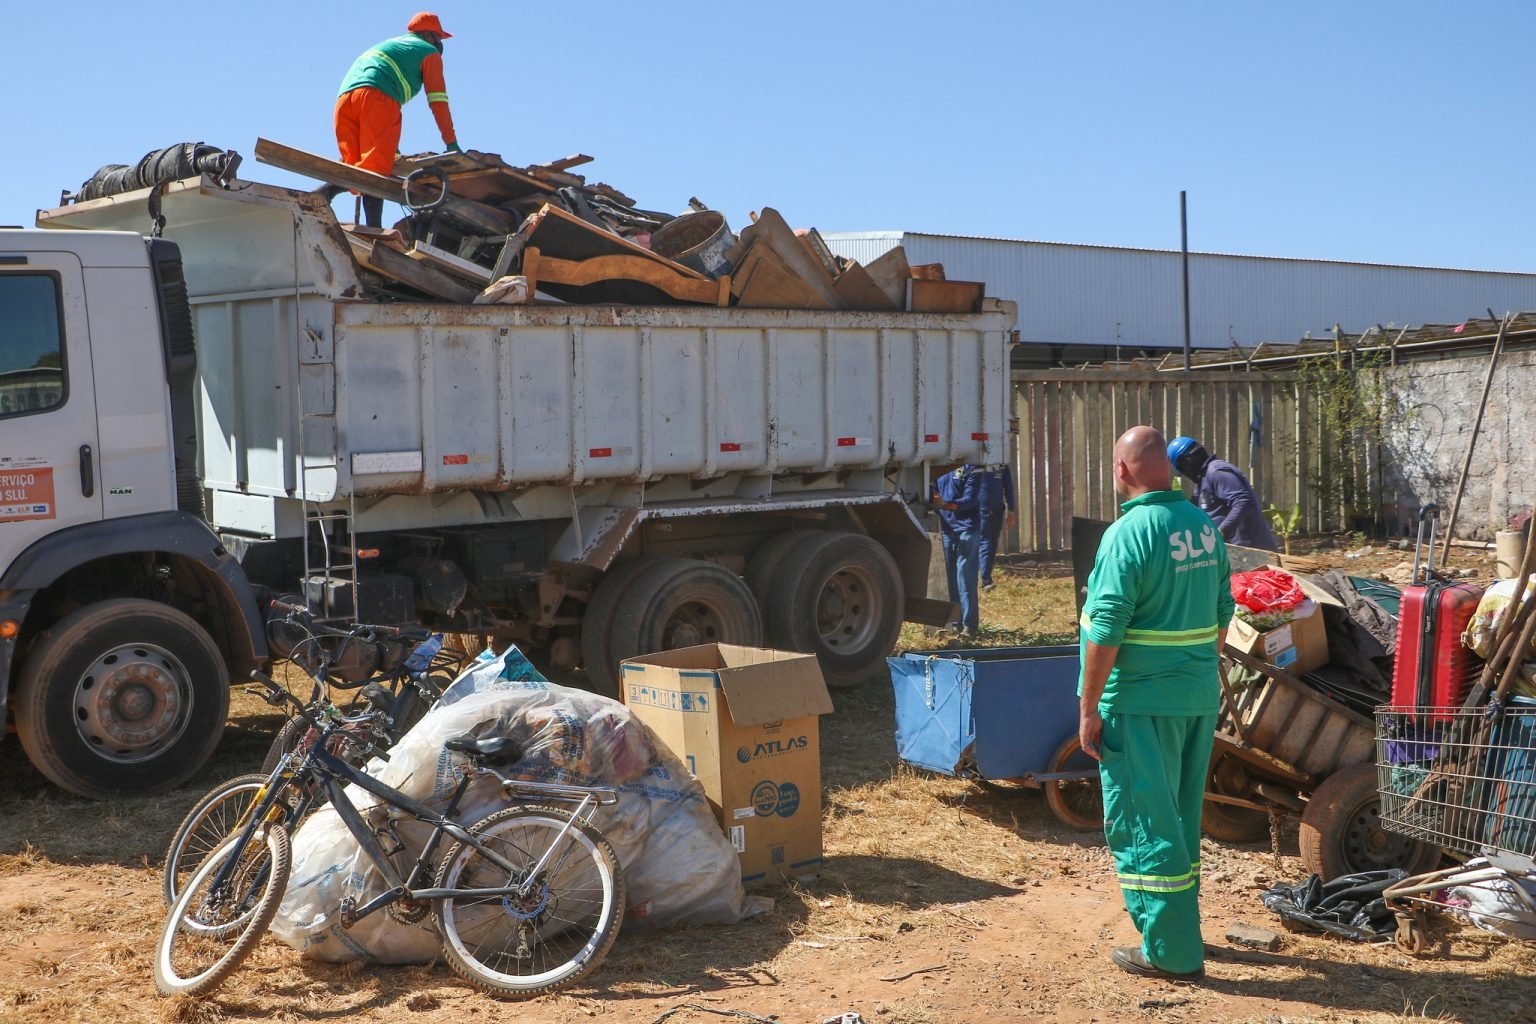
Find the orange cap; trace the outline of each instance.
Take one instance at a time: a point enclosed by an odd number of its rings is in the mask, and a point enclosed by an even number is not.
[[[445,39],[451,38],[451,34],[444,30],[437,15],[429,12],[420,12],[413,16],[408,23],[407,30],[413,32],[432,32]]]

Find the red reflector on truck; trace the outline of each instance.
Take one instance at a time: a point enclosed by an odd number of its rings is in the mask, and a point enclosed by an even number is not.
[[[989,434],[984,432],[974,432],[970,435],[972,441],[987,441],[989,438]]]
[[[612,456],[614,450],[610,447],[604,447],[602,448],[593,448],[589,450],[589,458],[607,458]]]
[[[442,461],[444,465],[467,465],[469,461],[468,454],[453,454],[443,456]]]
[[[742,444],[734,442],[722,442],[719,446],[720,452],[740,452],[742,449]]]
[[[938,443],[940,439],[940,435],[936,433],[924,435],[924,443]]]

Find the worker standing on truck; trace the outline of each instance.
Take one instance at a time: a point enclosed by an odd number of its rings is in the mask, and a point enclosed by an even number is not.
[[[980,496],[980,518],[979,567],[981,590],[991,590],[994,584],[992,572],[1002,531],[1005,525],[1011,528],[1014,522],[1016,503],[1014,483],[1009,467],[1005,464],[987,465],[979,478]]]
[[[939,478],[935,484],[933,501],[939,515],[950,602],[959,605],[961,618],[949,626],[966,639],[974,639],[979,629],[978,591],[980,534],[980,466],[965,464]]]
[[[1218,656],[1234,608],[1225,543],[1209,517],[1174,489],[1164,436],[1147,425],[1128,430],[1114,445],[1113,467],[1116,489],[1125,498],[1120,515],[1101,540],[1081,618],[1080,743],[1100,764],[1106,831],[1127,909],[1142,938],[1141,946],[1114,948],[1111,961],[1128,972],[1150,977],[1191,979],[1203,976],[1204,960],[1198,903],[1200,818],[1219,702]]]
[[[1192,437],[1179,436],[1168,445],[1167,456],[1176,471],[1196,485],[1195,501],[1214,521],[1226,541],[1236,545],[1279,552],[1280,546],[1262,510],[1256,493],[1244,474],[1233,464],[1210,455],[1202,444]]]
[[[447,150],[461,153],[449,107],[442,62],[443,41],[450,37],[434,13],[420,12],[409,20],[406,34],[386,40],[358,57],[343,80],[334,113],[335,129],[342,162],[383,175],[392,175],[401,140],[401,107],[425,87],[428,101]],[[381,227],[383,199],[365,196],[361,199],[367,226]]]

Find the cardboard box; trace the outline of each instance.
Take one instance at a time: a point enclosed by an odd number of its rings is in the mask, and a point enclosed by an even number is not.
[[[1296,675],[1315,670],[1330,661],[1325,625],[1320,606],[1315,600],[1307,599],[1298,606],[1294,619],[1286,624],[1262,633],[1235,616],[1230,623],[1227,642],[1235,648]]]
[[[834,710],[814,655],[714,644],[642,656],[622,662],[622,696],[628,707],[699,779],[720,824],[740,857],[744,885],[819,875],[822,853],[818,716]]]

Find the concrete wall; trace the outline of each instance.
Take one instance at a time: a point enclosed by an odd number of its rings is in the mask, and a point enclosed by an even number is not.
[[[1433,500],[1449,515],[1467,450],[1488,365],[1488,350],[1468,354],[1414,362],[1378,371],[1389,385],[1393,407],[1382,442],[1385,485],[1381,499],[1392,530],[1410,530],[1419,505]],[[1528,511],[1536,497],[1536,350],[1505,351],[1496,370],[1459,512],[1456,536],[1491,540],[1495,531],[1506,528],[1509,517]]]

